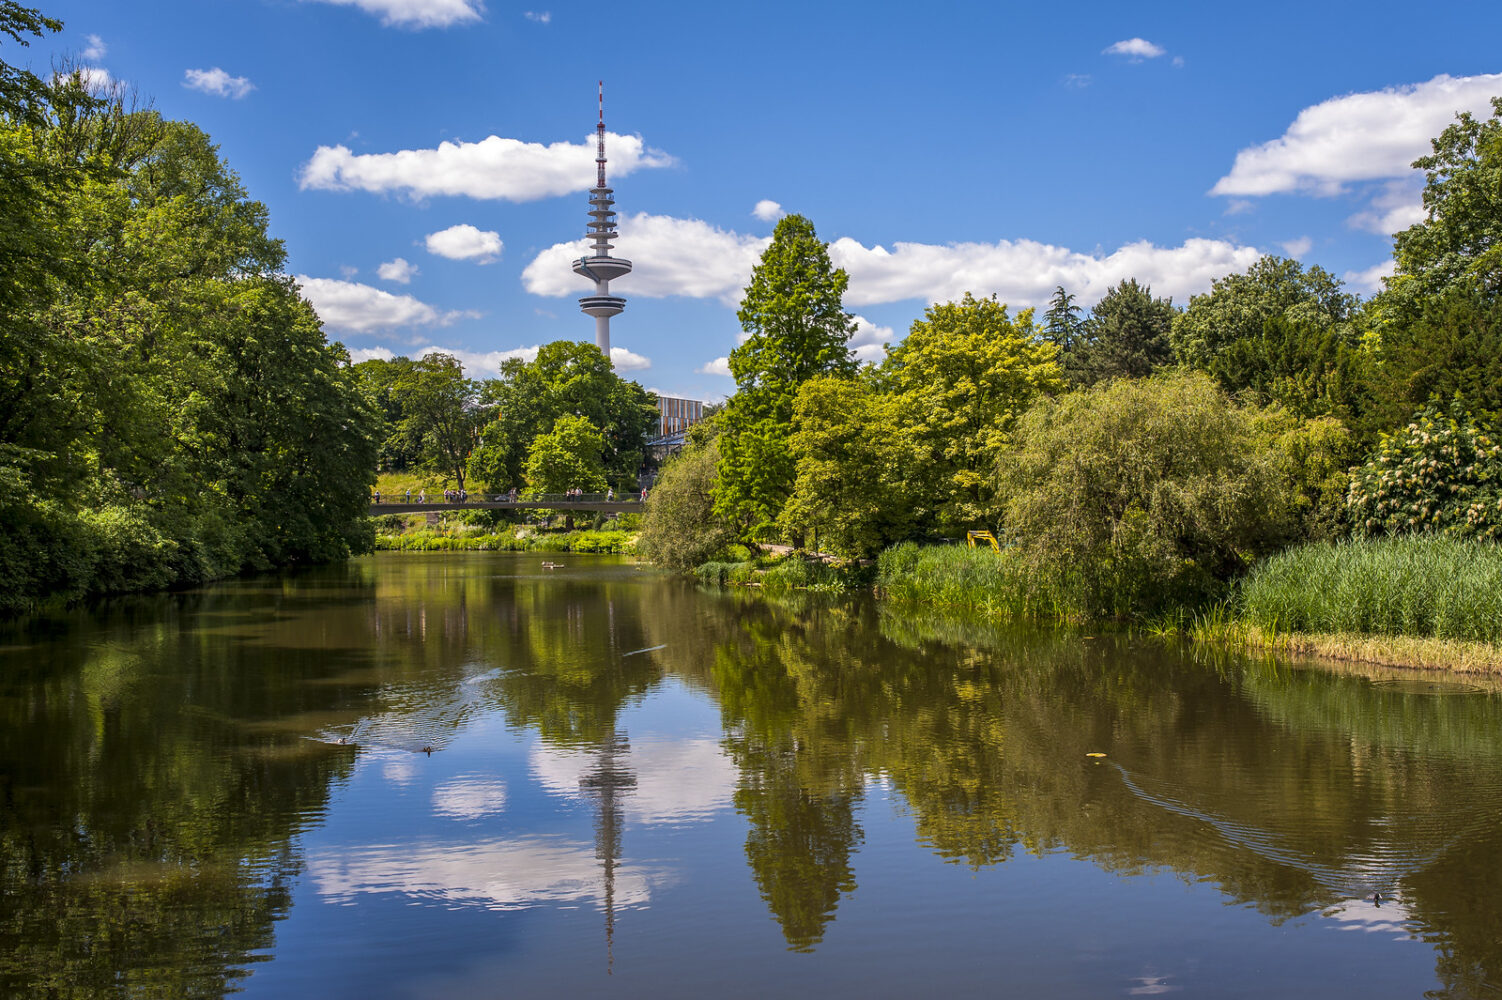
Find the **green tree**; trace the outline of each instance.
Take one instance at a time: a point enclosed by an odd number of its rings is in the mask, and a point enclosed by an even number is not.
[[[1028,309],[1013,319],[995,297],[978,299],[967,293],[960,302],[930,306],[899,346],[891,350],[880,369],[881,383],[896,399],[895,431],[906,444],[898,483],[916,521],[949,532],[995,526],[1001,512],[993,471],[1018,417],[1041,396],[1060,392],[1064,385],[1057,359],[1058,348],[1042,339]]]
[[[1222,354],[1240,344],[1258,339],[1269,321],[1281,319],[1299,328],[1327,331],[1351,320],[1359,300],[1342,290],[1341,281],[1316,265],[1306,271],[1298,260],[1268,255],[1259,259],[1246,272],[1215,279],[1209,292],[1191,297],[1188,307],[1173,317],[1171,336],[1174,352],[1180,362],[1212,372],[1232,393],[1247,387],[1248,381],[1236,379],[1216,365]]]
[[[1087,384],[1123,377],[1140,378],[1150,374],[1173,361],[1169,336],[1175,312],[1170,299],[1154,299],[1149,286],[1141,285],[1134,279],[1129,279],[1110,289],[1094,307],[1084,325],[1083,372]]]
[[[690,441],[683,451],[666,462],[654,482],[642,521],[639,547],[655,564],[679,571],[686,571],[712,558],[734,540],[734,532],[714,513],[714,493],[719,456],[718,435]]]
[[[326,344],[316,316],[284,274],[282,244],[268,235],[266,208],[251,199],[206,135],[192,125],[124,109],[117,99],[90,97],[73,78],[45,91],[24,117],[0,116],[0,187],[19,176],[7,168],[20,161],[31,195],[0,207],[0,326],[0,470],[5,523],[25,527],[0,543],[0,609],[17,610],[47,595],[77,596],[200,580],[252,567],[335,558],[369,543],[364,501],[373,466],[373,416],[349,371],[347,354]]]
[[[538,492],[556,494],[575,488],[587,491],[605,491],[607,483],[601,457],[604,447],[604,439],[600,432],[585,418],[571,414],[564,414],[557,419],[550,431],[535,438],[529,451],[525,469],[527,484]]]
[[[1042,337],[1057,347],[1060,365],[1070,385],[1078,385],[1087,380],[1084,367],[1085,328],[1081,308],[1075,305],[1076,295],[1066,292],[1062,286],[1057,286],[1043,320]]]
[[[1502,96],[1492,98],[1493,115],[1483,122],[1464,112],[1432,142],[1432,153],[1414,160],[1413,167],[1425,171],[1424,220],[1395,235],[1396,276],[1389,280],[1389,289],[1401,300],[1431,295],[1460,281],[1496,293],[1502,285]]]
[[[1405,426],[1413,414],[1429,403],[1458,404],[1484,425],[1502,431],[1502,298],[1459,284],[1419,304],[1417,310],[1386,326],[1381,332],[1381,347],[1368,378],[1370,398],[1360,425],[1370,442],[1372,435]]]
[[[657,422],[655,400],[636,382],[622,379],[592,344],[564,340],[544,345],[531,363],[514,358],[504,363],[499,378],[483,383],[480,400],[492,416],[481,429],[480,442],[469,463],[469,475],[492,490],[504,491],[521,481],[528,452],[535,438],[549,430],[563,413],[582,416],[601,432],[604,443],[603,461],[609,483],[619,490],[632,490],[644,461],[645,441]]]
[[[1277,460],[1265,447],[1252,413],[1237,407],[1201,372],[1171,372],[1144,379],[1121,380],[1038,404],[1017,424],[1015,445],[999,464],[999,486],[1006,499],[1006,531],[1033,573],[1050,583],[1061,604],[1086,617],[1143,615],[1213,597],[1258,554],[1275,549],[1290,533],[1291,508]]]
[[[910,533],[913,505],[906,493],[909,469],[904,461],[896,398],[880,393],[870,380],[823,375],[804,382],[795,399],[791,448],[797,460],[794,491],[780,516],[788,536],[810,538],[815,547],[851,557],[867,558]]]
[[[752,274],[737,315],[748,339],[729,354],[729,364],[739,389],[725,410],[716,504],[721,514],[737,523],[748,538],[774,535],[779,515],[793,488],[796,466],[788,446],[794,398],[800,384],[820,374],[853,375],[858,366],[847,344],[856,324],[841,306],[849,275],[830,263],[827,245],[819,241],[811,221],[797,214],[779,220],[770,244]]]
[[[1448,416],[1440,407],[1430,406],[1418,413],[1406,427],[1383,437],[1375,454],[1352,474],[1348,500],[1355,531],[1365,535],[1396,534],[1430,531],[1477,536],[1494,540],[1502,536],[1502,447],[1461,409]]]
[[[464,377],[462,364],[453,356],[435,352],[415,361],[398,374],[390,389],[391,400],[400,408],[401,418],[396,427],[397,442],[416,456],[424,467],[453,477],[460,489],[464,489],[469,456],[479,441],[479,428],[486,414],[480,405],[478,384]]]

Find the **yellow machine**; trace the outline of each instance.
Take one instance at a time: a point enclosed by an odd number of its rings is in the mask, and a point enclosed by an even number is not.
[[[967,542],[970,548],[974,548],[982,543],[987,544],[998,554],[1000,554],[1000,547],[998,542],[993,533],[989,531],[967,531]]]

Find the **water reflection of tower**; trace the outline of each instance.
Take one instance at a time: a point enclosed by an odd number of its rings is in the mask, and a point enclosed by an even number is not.
[[[581,311],[595,318],[597,346],[606,359],[610,359],[610,318],[623,311],[626,299],[609,293],[609,282],[632,271],[632,261],[611,257],[612,244],[616,237],[613,193],[606,180],[605,129],[603,114],[603,85],[601,81],[597,130],[597,185],[590,191],[591,217],[588,236],[593,240],[589,255],[574,261],[572,268],[575,273],[595,282],[595,294],[579,298]]]
[[[606,944],[608,964],[613,965],[613,942],[615,874],[620,862],[624,821],[622,797],[637,785],[636,776],[624,762],[630,745],[618,728],[613,728],[600,744],[595,767],[580,780],[581,791],[597,801],[598,809],[595,824],[595,854],[602,864],[604,879]]]

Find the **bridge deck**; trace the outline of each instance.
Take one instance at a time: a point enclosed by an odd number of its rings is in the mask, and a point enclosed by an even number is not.
[[[538,509],[616,513],[636,513],[644,510],[644,504],[638,500],[627,501],[543,499],[520,499],[514,502],[509,501],[471,500],[464,502],[431,501],[427,503],[390,502],[372,503],[369,508],[370,516],[409,513],[433,513],[455,510],[515,510]]]

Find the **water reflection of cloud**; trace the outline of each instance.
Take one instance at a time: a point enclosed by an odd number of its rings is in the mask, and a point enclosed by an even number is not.
[[[1398,900],[1384,899],[1380,906],[1368,899],[1352,900],[1324,910],[1322,916],[1337,922],[1337,929],[1373,933],[1387,933],[1403,939],[1413,938],[1414,934],[1411,916]]]
[[[1139,984],[1126,991],[1128,995],[1157,995],[1183,990],[1182,986],[1170,984],[1167,980],[1173,977],[1165,975],[1146,975],[1133,978],[1133,982]]]
[[[620,801],[627,819],[645,824],[699,821],[730,805],[737,777],[736,767],[718,743],[705,737],[683,740],[644,739],[632,741],[628,750],[614,758],[617,766],[635,775],[635,785]],[[584,798],[581,783],[596,766],[598,757],[590,751],[569,750],[538,744],[530,752],[529,761],[532,772],[544,787],[556,795],[572,798]]]
[[[319,894],[332,903],[351,903],[363,895],[392,894],[457,905],[476,905],[495,910],[519,909],[543,904],[588,903],[604,908],[606,892],[604,872],[592,846],[549,836],[468,843],[415,846],[407,844],[377,845],[351,848],[345,853],[318,856],[309,860],[308,873]],[[652,885],[664,877],[641,866],[621,864],[613,872],[613,904],[616,909],[648,904]]]
[[[411,755],[405,754],[399,756],[386,754],[381,762],[381,774],[386,781],[397,786],[405,786],[412,783],[417,777],[417,766]]]
[[[505,783],[498,778],[475,776],[462,776],[446,782],[435,788],[432,796],[434,812],[440,816],[462,820],[472,820],[502,812],[505,808],[507,789]]]

